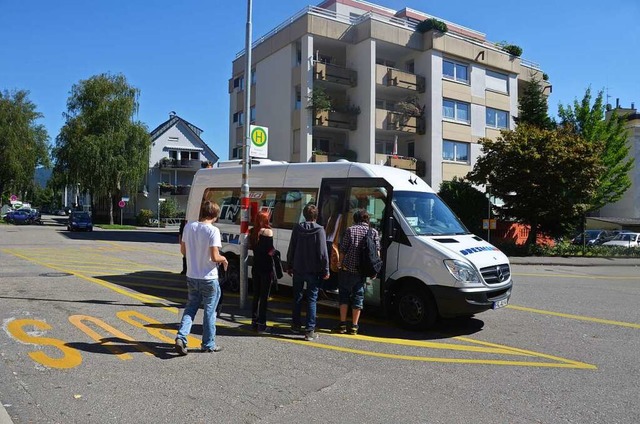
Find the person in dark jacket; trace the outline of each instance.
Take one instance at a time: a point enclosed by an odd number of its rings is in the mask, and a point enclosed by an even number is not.
[[[252,279],[253,285],[252,324],[252,329],[260,333],[266,332],[267,327],[266,322],[267,306],[271,285],[275,278],[274,272],[273,257],[275,250],[273,242],[273,232],[269,223],[269,211],[263,211],[255,215],[254,224],[249,236],[249,246],[253,251]]]
[[[302,210],[305,221],[294,227],[292,233],[287,255],[288,274],[293,276],[293,291],[294,301],[292,313],[292,332],[301,333],[301,305],[303,296],[304,284],[307,283],[307,319],[305,333],[305,340],[311,341],[316,340],[318,336],[315,331],[316,323],[316,304],[321,281],[329,278],[330,274],[325,231],[323,227],[316,223],[318,211],[315,205],[309,204]]]

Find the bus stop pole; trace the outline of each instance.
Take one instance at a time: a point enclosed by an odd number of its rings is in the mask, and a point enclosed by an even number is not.
[[[249,181],[251,132],[250,131],[251,67],[252,52],[251,48],[252,40],[252,0],[247,0],[247,18],[246,29],[245,52],[246,64],[245,68],[244,81],[245,98],[244,107],[244,142],[242,162],[241,210],[240,242],[241,246],[240,269],[240,286],[239,309],[245,309],[247,303],[248,281],[248,243],[249,221]]]

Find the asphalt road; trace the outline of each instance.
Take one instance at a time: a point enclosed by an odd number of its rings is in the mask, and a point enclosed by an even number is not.
[[[319,309],[320,340],[312,344],[288,332],[290,304],[286,289],[274,294],[270,306],[271,334],[260,336],[248,331],[247,311],[237,310],[238,297],[227,292],[222,316],[218,323],[218,343],[225,348],[221,353],[203,354],[194,350],[184,358],[175,356],[172,343],[186,293],[176,234],[159,231],[109,231],[97,229],[91,233],[67,233],[62,218],[46,217],[44,226],[0,226],[0,314],[3,330],[0,334],[0,400],[7,414],[0,407],[0,423],[167,423],[171,422],[266,423],[640,423],[640,307],[640,261],[513,260],[514,290],[510,305],[502,310],[485,312],[472,319],[443,321],[435,331],[420,333],[404,331],[369,310],[364,310],[360,336],[331,335],[327,330],[336,324],[336,311],[325,306]],[[201,327],[196,325],[190,347],[198,348]]]

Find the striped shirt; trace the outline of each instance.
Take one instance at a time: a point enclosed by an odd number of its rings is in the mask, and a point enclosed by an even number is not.
[[[347,228],[340,244],[339,249],[343,257],[342,264],[342,269],[355,274],[359,273],[361,244],[370,227],[365,223],[360,223]],[[376,245],[378,252],[380,251],[380,243],[378,233],[376,229],[371,228],[373,239]]]

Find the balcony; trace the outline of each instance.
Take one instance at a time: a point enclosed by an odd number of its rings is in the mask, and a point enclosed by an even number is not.
[[[386,129],[416,134],[426,134],[425,121],[424,117],[408,116],[397,112],[387,111],[386,122]]]
[[[174,185],[165,183],[161,183],[158,188],[160,195],[187,195],[190,193],[191,185]]]
[[[336,83],[353,87],[357,86],[357,72],[351,69],[335,65],[318,62],[314,62],[314,79],[317,81],[323,81]]]
[[[329,111],[316,112],[314,119],[314,126],[333,128],[352,130],[352,131],[357,129],[357,115],[350,114],[342,112]]]
[[[421,76],[392,68],[387,68],[386,78],[386,85],[412,90],[421,93],[425,92],[425,78]]]
[[[182,159],[166,158],[162,158],[158,163],[158,167],[162,169],[175,169],[196,170],[202,168],[202,161],[197,159]]]

